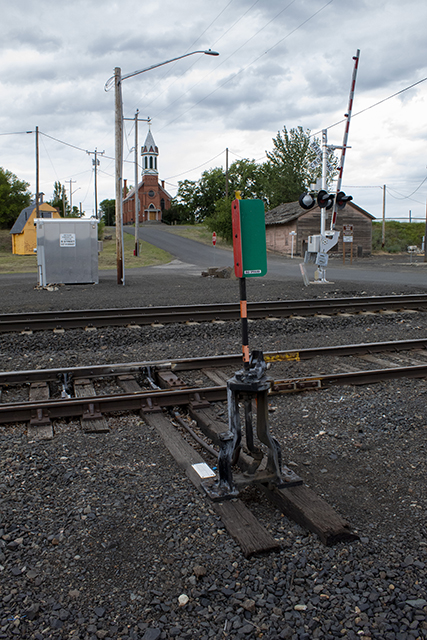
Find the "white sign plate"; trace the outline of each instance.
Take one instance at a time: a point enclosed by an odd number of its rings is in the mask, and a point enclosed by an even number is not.
[[[197,472],[199,476],[203,479],[211,478],[216,476],[215,472],[205,463],[204,462],[202,463],[197,463],[192,465],[193,469]]]
[[[352,243],[353,241],[353,236],[343,236],[343,242],[346,243]]]
[[[63,247],[75,247],[76,245],[76,235],[73,233],[61,233],[60,236],[60,246]]]

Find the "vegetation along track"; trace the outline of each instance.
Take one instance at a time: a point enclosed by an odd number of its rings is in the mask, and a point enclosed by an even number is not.
[[[185,322],[198,322],[220,320],[237,320],[240,316],[240,308],[238,303],[213,304],[128,308],[74,310],[25,313],[0,314],[0,333],[12,332],[93,327],[162,324]],[[253,302],[248,303],[248,319],[257,319],[269,317],[282,317],[365,313],[408,310],[408,309],[422,311],[427,310],[427,294],[411,294],[409,295],[339,298]]]

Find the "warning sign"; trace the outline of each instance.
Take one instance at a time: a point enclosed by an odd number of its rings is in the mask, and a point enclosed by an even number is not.
[[[61,233],[60,236],[60,246],[63,247],[75,247],[76,245],[76,235],[73,233]]]

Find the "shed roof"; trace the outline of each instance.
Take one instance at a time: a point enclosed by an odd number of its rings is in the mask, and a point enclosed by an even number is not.
[[[275,225],[286,224],[303,216],[309,212],[301,208],[298,201],[297,202],[285,203],[279,205],[273,209],[266,212],[265,217],[266,225]],[[357,205],[354,202],[350,201],[346,205],[372,220],[376,218],[368,212]],[[315,213],[320,211],[320,207],[316,206],[309,211]]]
[[[23,232],[25,225],[36,207],[35,200],[30,205],[22,210],[11,229],[9,234],[19,234]],[[53,207],[52,207],[46,203],[39,203],[39,218],[52,218],[52,212],[57,210]]]

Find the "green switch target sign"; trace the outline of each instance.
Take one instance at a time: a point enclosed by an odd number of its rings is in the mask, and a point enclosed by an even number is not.
[[[259,277],[264,276],[267,272],[267,260],[264,204],[262,200],[243,200],[237,199],[232,202],[232,222],[233,236],[234,268],[236,277]]]

